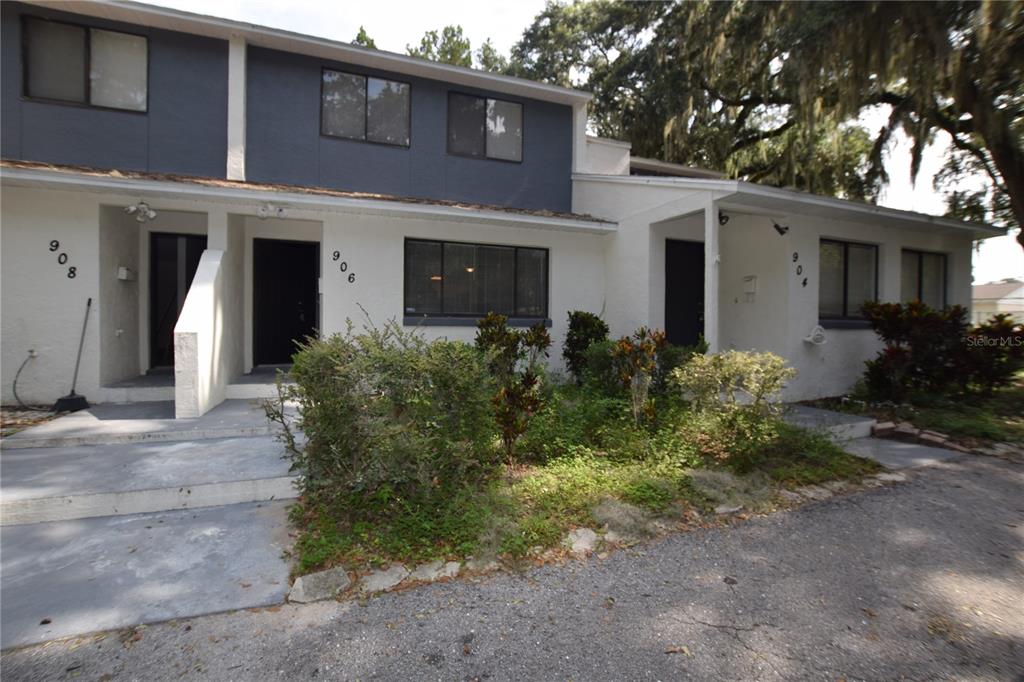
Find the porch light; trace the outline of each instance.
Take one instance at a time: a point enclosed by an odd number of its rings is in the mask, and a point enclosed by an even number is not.
[[[269,217],[284,218],[287,212],[285,206],[280,206],[269,202],[257,208],[257,217],[261,219],[265,219]]]
[[[724,226],[729,222],[730,218],[727,214],[720,210],[718,214],[718,219],[719,225]]]
[[[432,281],[441,281],[443,276],[439,275],[434,275],[430,277],[431,282]]]
[[[140,223],[144,223],[155,218],[157,214],[148,204],[140,200],[137,204],[127,206],[123,209],[126,214],[135,216],[136,221]]]
[[[465,269],[467,273],[472,273],[476,270],[475,269],[473,266],[469,266],[465,268]]]

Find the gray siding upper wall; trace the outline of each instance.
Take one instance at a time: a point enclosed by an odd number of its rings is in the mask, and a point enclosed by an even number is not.
[[[7,158],[98,167],[219,177],[226,174],[228,45],[226,41],[112,22],[3,1],[0,5],[2,16],[2,110],[0,114],[0,153]],[[88,106],[31,101],[22,97],[21,14],[66,21],[76,24],[148,35],[149,67],[147,113],[92,108]]]
[[[572,110],[568,106],[495,94],[436,81],[386,73],[320,59],[249,46],[247,64],[246,178],[251,181],[320,186],[339,189],[560,211],[571,211]],[[323,67],[403,81],[411,85],[411,139],[409,148],[333,138],[320,135],[321,71]],[[447,154],[447,97],[450,90],[500,98],[523,103],[523,163],[460,157]]]

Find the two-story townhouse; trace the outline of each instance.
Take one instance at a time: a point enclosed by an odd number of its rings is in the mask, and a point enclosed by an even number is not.
[[[920,298],[936,305],[970,302],[971,240],[1000,233],[994,228],[728,180],[705,171],[631,157],[628,144],[586,136],[587,93],[257,26],[125,2],[29,2],[2,4],[2,145],[2,396],[36,402],[50,402],[69,389],[87,301],[91,301],[77,388],[94,401],[175,399],[178,417],[198,416],[225,398],[266,395],[274,367],[289,363],[296,339],[389,319],[449,338],[472,339],[476,319],[493,309],[520,325],[545,322],[559,348],[571,309],[602,313],[617,335],[643,325],[667,329],[671,341],[687,344],[703,334],[713,349],[754,348],[779,352],[802,372],[788,390],[792,398],[837,394],[848,388],[878,344],[857,314],[862,301]]]

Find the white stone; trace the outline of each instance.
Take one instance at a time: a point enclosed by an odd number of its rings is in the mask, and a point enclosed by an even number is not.
[[[444,562],[440,560],[436,560],[419,566],[409,575],[409,579],[419,581],[434,581],[442,578],[451,577],[458,575],[460,568],[459,562]]]
[[[800,495],[808,499],[819,501],[822,500],[828,499],[832,496],[832,492],[820,486],[813,485],[809,485],[799,488],[797,491]]]
[[[875,475],[875,478],[880,481],[889,482],[902,482],[907,480],[906,475],[899,472],[884,472]]]
[[[467,571],[475,573],[487,573],[500,569],[500,564],[496,561],[492,559],[477,559],[471,558],[464,564]]]
[[[409,570],[403,565],[397,564],[385,570],[378,570],[363,577],[360,581],[360,591],[367,593],[373,593],[377,592],[388,591],[399,585],[405,578],[409,576]]]
[[[311,574],[296,578],[288,594],[288,602],[306,603],[334,598],[340,593],[347,589],[350,584],[350,580],[344,568],[339,567]]]
[[[734,514],[742,510],[742,506],[723,505],[715,506],[715,513],[721,515]]]
[[[564,543],[574,555],[581,556],[586,556],[593,552],[598,540],[597,534],[592,530],[588,528],[578,528],[569,532]]]

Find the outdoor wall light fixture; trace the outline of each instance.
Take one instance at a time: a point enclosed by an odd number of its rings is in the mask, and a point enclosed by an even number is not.
[[[284,218],[286,215],[286,207],[276,205],[269,202],[257,208],[257,217],[261,219],[265,219],[269,217]]]
[[[730,221],[730,217],[722,211],[718,211],[718,219],[719,225],[724,226]]]
[[[778,233],[781,236],[785,235],[789,230],[789,226],[780,225],[779,223],[773,220],[773,224],[774,228]]]
[[[138,223],[144,223],[155,218],[157,214],[148,204],[140,200],[137,204],[124,207],[124,212],[129,215],[133,215]]]

